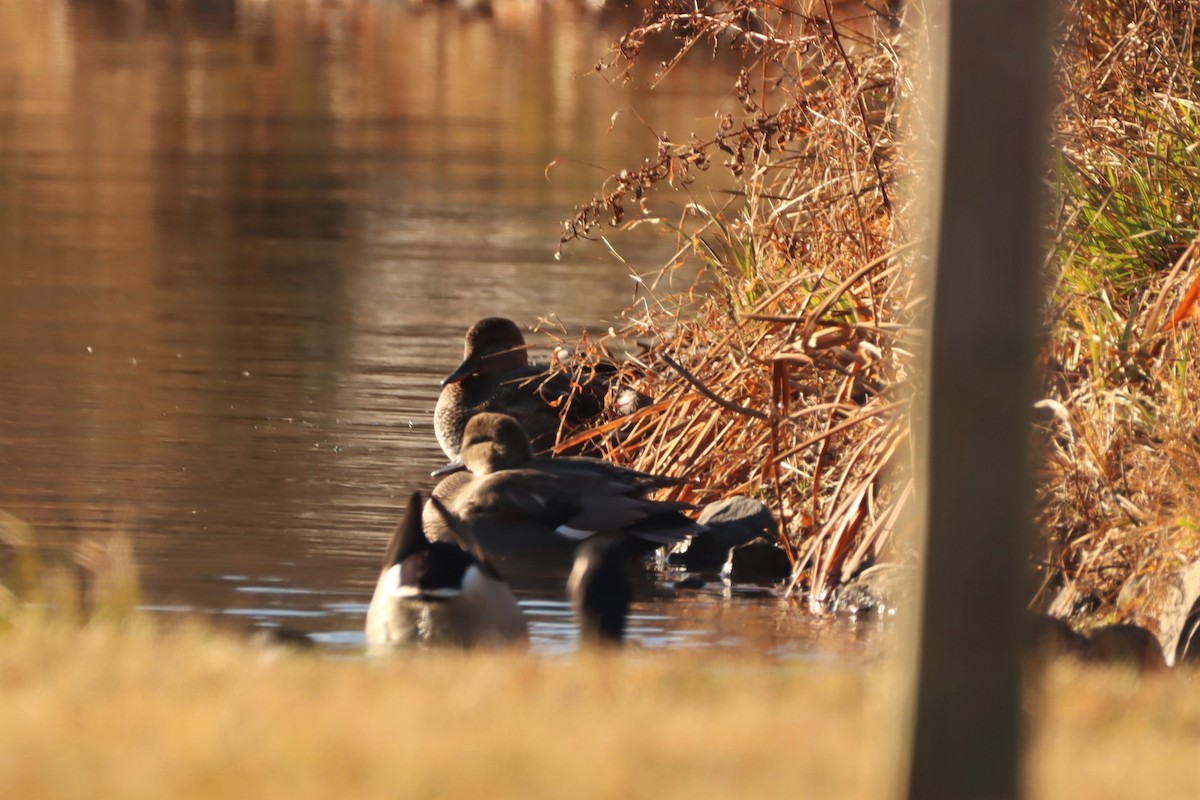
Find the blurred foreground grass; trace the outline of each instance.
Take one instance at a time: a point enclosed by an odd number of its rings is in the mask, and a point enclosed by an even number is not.
[[[555,659],[515,652],[421,653],[386,659],[335,659],[278,648],[265,648],[194,626],[166,632],[139,625],[68,632],[65,628],[16,627],[0,638],[0,779],[6,798],[121,797],[394,798],[684,797],[877,796],[884,785],[879,749],[865,701],[874,685],[862,669],[849,671],[695,655],[618,653]]]
[[[781,662],[700,651],[689,653],[616,652],[549,658],[521,652],[419,653],[384,659],[341,659],[254,643],[192,623],[165,628],[137,618],[78,626],[23,612],[0,635],[0,785],[6,798],[396,798],[517,798],[890,797],[899,793],[895,770],[900,728],[900,685],[886,661],[867,664]],[[1120,668],[1099,669],[1062,661],[1035,680],[1028,699],[1034,718],[1031,797],[1190,798],[1200,777],[1200,688],[1191,671],[1181,669],[1141,677]]]
[[[0,798],[288,798],[688,798],[730,797],[881,798],[899,796],[906,688],[895,659],[790,661],[708,650],[658,652],[633,649],[548,657],[519,651],[425,652],[370,659],[262,643],[199,620],[165,620],[137,610],[138,584],[134,555],[126,537],[80,543],[72,567],[43,559],[33,530],[0,511],[0,759]],[[1200,686],[1191,667],[1138,675],[1130,668],[1099,668],[1061,659],[1032,677],[1026,701],[1032,716],[1030,771],[1032,797],[1191,798],[1200,782]]]

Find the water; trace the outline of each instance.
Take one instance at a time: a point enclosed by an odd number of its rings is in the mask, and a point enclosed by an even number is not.
[[[560,262],[553,258],[561,219],[595,190],[605,173],[653,153],[653,136],[636,115],[611,116],[626,105],[676,139],[709,127],[731,68],[697,58],[692,70],[658,91],[615,88],[586,72],[622,24],[576,12],[487,19],[438,8],[415,13],[394,2],[83,2],[0,2],[0,506],[33,524],[53,556],[68,559],[74,542],[123,530],[133,537],[148,607],[167,613],[196,611],[246,626],[295,628],[330,646],[356,647],[382,550],[410,490],[430,488],[429,469],[442,461],[430,423],[439,380],[461,357],[461,335],[476,318],[499,313],[530,325],[552,315],[570,330],[602,327],[638,296],[630,272],[652,272],[674,248],[650,234],[617,238],[624,264],[600,246],[572,246]],[[634,607],[630,636],[653,647],[741,647],[795,654],[862,650],[857,632],[839,635],[777,603],[717,588],[678,597],[646,596]],[[551,653],[574,647],[576,632],[565,606],[553,592],[525,594],[536,647]]]

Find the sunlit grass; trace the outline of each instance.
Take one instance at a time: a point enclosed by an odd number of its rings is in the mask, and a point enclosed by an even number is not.
[[[1047,588],[1038,601],[1083,625],[1130,620],[1153,630],[1167,627],[1162,620],[1187,613],[1196,598],[1165,590],[1174,600],[1146,608],[1138,601],[1148,584],[1170,586],[1178,570],[1200,557],[1200,541],[1193,533],[1200,507],[1194,475],[1200,455],[1195,432],[1200,416],[1200,386],[1191,367],[1199,342],[1194,333],[1195,267],[1200,239],[1196,210],[1200,205],[1200,156],[1197,152],[1194,55],[1191,35],[1197,20],[1194,4],[1115,4],[1093,0],[1073,0],[1061,32],[1057,68],[1062,98],[1056,114],[1053,243],[1048,262],[1047,337],[1043,363],[1046,396],[1055,407],[1055,419],[1046,425],[1039,491],[1039,521],[1047,542]]]
[[[600,654],[558,659],[513,652],[425,653],[374,660],[336,660],[282,650],[264,650],[193,627],[167,632],[99,627],[77,633],[19,626],[0,641],[0,782],[7,796],[27,798],[112,797],[477,797],[481,798],[797,796],[878,796],[886,784],[880,740],[871,732],[886,722],[868,702],[876,683],[870,671],[682,654]]]
[[[138,610],[129,600],[138,594],[136,563],[125,538],[82,544],[72,566],[43,559],[35,532],[13,516],[0,517],[0,579],[21,590],[6,592],[0,610],[0,786],[4,797],[36,798],[343,797],[615,798],[640,797],[793,796],[800,781],[815,797],[877,796],[887,782],[888,739],[847,759],[848,747],[894,715],[895,697],[868,663],[786,663],[760,656],[715,656],[712,650],[661,652],[635,648],[553,658],[522,651],[424,652],[369,659],[357,653],[303,651],[216,630],[203,620],[164,619]],[[794,761],[808,765],[802,777],[784,765]]]
[[[1200,774],[1195,754],[1200,743],[1200,688],[1193,670],[1186,669],[1141,676],[1129,669],[1085,667],[1067,660],[1055,664],[1039,681],[1030,705],[1035,710],[1028,771],[1033,796],[1048,798],[1185,798],[1195,796]]]
[[[426,652],[381,659],[339,659],[279,648],[265,648],[194,624],[171,627],[95,623],[80,629],[26,617],[0,636],[0,783],[8,797],[26,798],[395,798],[633,798],[781,797],[880,798],[898,796],[896,765],[901,738],[899,686],[889,662],[816,664],[697,653],[624,651],[551,658],[520,652]],[[1193,753],[1200,744],[1200,687],[1189,670],[1140,677],[1129,670],[1086,668],[1067,661],[1055,663],[1028,694],[1034,722],[1029,775],[1033,797],[1189,797],[1198,776]]]
[[[420,798],[886,798],[900,795],[906,688],[891,635],[871,659],[786,660],[707,649],[664,651],[627,648],[551,657],[518,650],[416,652],[369,659],[356,653],[296,649],[217,630],[204,620],[156,617],[136,609],[137,569],[126,539],[84,543],[74,555],[84,579],[63,580],[72,570],[40,555],[35,531],[5,515],[0,535],[6,553],[0,576],[9,586],[0,601],[0,783],[4,797],[49,798]],[[1028,771],[1032,797],[1185,797],[1197,778],[1193,755],[1200,742],[1200,687],[1187,667],[1142,676],[1126,668],[1099,669],[1063,660],[1032,676],[1026,702],[1032,718]]]

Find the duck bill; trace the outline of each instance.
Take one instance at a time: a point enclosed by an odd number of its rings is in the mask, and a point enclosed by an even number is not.
[[[478,359],[469,357],[463,360],[461,364],[440,382],[444,386],[461,382],[472,375],[476,371]]]
[[[430,472],[430,477],[441,477],[466,470],[465,464],[460,460],[456,460],[448,463]]]

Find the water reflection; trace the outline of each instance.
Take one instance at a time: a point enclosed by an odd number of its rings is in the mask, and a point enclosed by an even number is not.
[[[336,644],[354,643],[376,575],[376,561],[408,491],[429,486],[428,469],[440,461],[430,419],[439,378],[459,359],[462,333],[477,317],[500,313],[530,324],[552,313],[572,327],[602,325],[634,298],[628,270],[601,249],[574,248],[562,262],[552,259],[560,218],[592,192],[605,168],[632,163],[654,147],[651,133],[631,114],[610,130],[612,111],[631,103],[656,129],[687,132],[707,126],[729,68],[698,63],[683,83],[651,94],[580,76],[619,29],[594,16],[564,11],[522,20],[479,18],[439,9],[417,14],[394,2],[0,0],[0,373],[0,506],[30,521],[61,558],[80,537],[123,529],[133,534],[149,604],[161,609],[200,609],[268,625],[285,622]],[[571,640],[557,597],[524,597],[546,649]],[[673,646],[691,636],[652,604],[634,622],[643,639]],[[621,239],[632,269],[646,271],[663,262],[671,243],[636,235]]]

